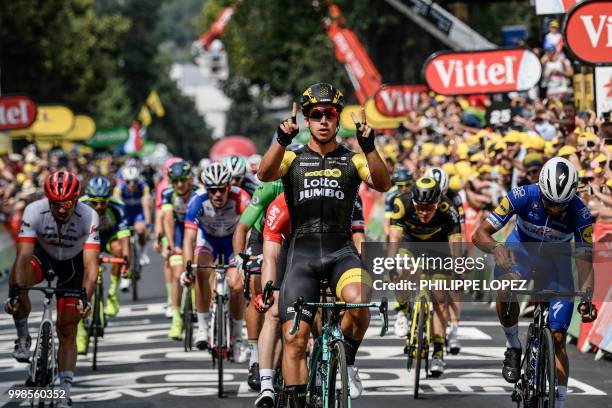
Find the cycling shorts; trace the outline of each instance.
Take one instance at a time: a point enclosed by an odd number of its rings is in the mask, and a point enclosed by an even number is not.
[[[133,227],[135,223],[142,222],[145,220],[143,210],[140,206],[139,208],[126,208],[126,218],[128,226]]]
[[[279,310],[281,322],[291,321],[294,315],[293,305],[301,295],[305,302],[316,302],[320,301],[321,282],[327,280],[329,287],[338,299],[343,288],[350,283],[360,283],[371,288],[372,284],[370,276],[365,270],[357,251],[350,237],[345,234],[323,233],[324,234],[313,233],[306,235],[293,237],[289,243],[284,278],[280,289]],[[315,316],[316,308],[304,305],[301,319],[311,325]]]
[[[214,260],[218,259],[219,255],[222,255],[222,261],[227,264],[233,254],[232,234],[222,237],[218,237],[210,235],[200,228],[198,228],[195,251],[196,255],[204,253],[211,254]]]
[[[526,280],[534,280],[534,290],[554,290],[564,292],[574,291],[571,257],[567,256],[544,256],[535,252],[538,247],[538,243],[528,243],[524,245],[515,229],[506,240],[507,247],[514,253],[516,263],[512,269],[513,273]],[[565,332],[570,325],[573,309],[573,302],[571,298],[552,298],[550,302],[550,326],[552,330]],[[507,273],[496,264],[493,275],[498,279]]]
[[[79,253],[72,258],[66,260],[60,261],[53,258],[48,255],[41,246],[37,242],[30,264],[34,270],[35,274],[35,283],[41,283],[49,270],[53,270],[57,280],[56,288],[61,289],[67,289],[71,291],[67,292],[62,292],[55,294],[60,306],[66,303],[73,303],[73,301],[64,301],[60,299],[74,299],[79,300],[83,283],[84,271],[83,252]],[[59,306],[58,309],[63,309]]]
[[[262,233],[252,227],[246,249],[246,253],[253,256],[257,256],[263,254],[263,237]]]

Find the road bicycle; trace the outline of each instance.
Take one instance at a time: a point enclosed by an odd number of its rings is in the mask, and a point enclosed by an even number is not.
[[[429,352],[431,341],[431,302],[428,290],[423,289],[417,294],[411,314],[411,324],[409,336],[404,349],[404,353],[408,355],[407,364],[408,371],[410,371],[414,363],[415,372],[414,375],[414,389],[413,394],[415,399],[419,399],[419,390],[422,364],[424,363],[425,378],[429,378]]]
[[[323,317],[323,325],[321,329],[321,335],[316,339],[310,354],[309,367],[309,375],[307,387],[307,399],[309,406],[327,408],[331,407],[346,408],[351,406],[349,390],[348,369],[346,358],[346,346],[340,326],[341,318],[341,312],[352,309],[361,308],[378,308],[382,323],[380,337],[384,336],[388,328],[388,306],[386,298],[382,298],[381,302],[359,303],[348,303],[341,301],[327,301],[327,282],[323,282],[321,288],[321,302],[304,302],[303,297],[299,297],[293,306],[294,310],[293,324],[289,332],[292,336],[298,331],[304,306],[308,306],[322,309]]]
[[[183,339],[184,347],[184,351],[187,352],[191,351],[193,347],[193,336],[194,324],[197,319],[195,310],[193,304],[194,299],[193,284],[195,281],[195,277],[193,273],[193,269],[194,265],[192,265],[191,261],[188,261],[186,267],[187,277],[191,283],[184,286],[183,291],[182,314],[184,335]]]
[[[105,308],[104,295],[103,274],[104,268],[103,264],[116,264],[127,265],[127,259],[123,258],[105,257],[101,256],[99,259],[99,265],[95,289],[92,298],[92,313],[87,320],[86,326],[88,338],[88,342],[93,339],[93,348],[92,369],[97,370],[98,343],[100,338],[104,337],[104,330],[107,326],[106,316],[104,313]]]
[[[218,398],[224,398],[223,379],[223,360],[232,360],[232,355],[231,334],[229,310],[228,306],[229,300],[229,291],[226,274],[228,269],[232,268],[235,266],[223,264],[223,258],[220,254],[217,264],[191,264],[188,260],[187,266],[191,265],[191,269],[213,269],[215,276],[215,301],[212,308],[211,323],[213,330],[213,336],[209,343],[212,356],[213,369],[217,367],[218,373]]]
[[[138,237],[133,228],[130,228],[131,235],[130,238],[130,246],[132,263],[131,280],[130,284],[132,291],[132,300],[137,302],[138,298],[138,282],[141,276],[142,266],[140,260],[141,255],[139,249]]]
[[[17,295],[21,290],[40,291],[44,296],[42,317],[37,336],[36,346],[33,353],[28,371],[28,376],[25,382],[25,387],[33,387],[50,389],[54,388],[58,378],[57,346],[58,342],[54,321],[51,302],[54,296],[61,294],[68,294],[82,299],[84,295],[83,291],[76,291],[73,289],[64,289],[52,287],[52,281],[56,278],[53,269],[46,272],[47,287],[16,287],[10,288],[14,295],[10,296],[16,303]],[[32,407],[44,408],[46,401],[33,399],[29,401]],[[53,406],[55,402],[51,401],[48,406]]]
[[[549,324],[550,304],[546,299],[565,297],[581,297],[581,304],[586,305],[588,314],[593,313],[591,301],[593,291],[579,292],[565,292],[550,290],[531,291],[527,290],[511,290],[512,295],[520,295],[535,296],[546,301],[537,302],[535,309],[533,321],[528,328],[526,344],[526,351],[521,361],[521,375],[519,380],[515,385],[511,397],[518,407],[531,408],[554,408],[555,403],[557,379],[554,342],[552,331]],[[511,302],[505,302],[504,317],[509,319],[511,311]]]

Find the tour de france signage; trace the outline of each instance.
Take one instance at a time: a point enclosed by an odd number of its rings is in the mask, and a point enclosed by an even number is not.
[[[612,65],[612,2],[608,1],[593,0],[592,1],[577,3],[568,13],[565,20],[563,32],[565,44],[578,59],[587,64],[594,65]]]
[[[446,51],[435,53],[429,57],[424,66],[424,74],[428,87],[436,93],[444,95],[454,95],[488,93],[501,93],[528,90],[536,85],[541,78],[542,68],[538,57],[531,50],[510,48],[490,50],[459,52]]]
[[[33,101],[26,96],[20,95],[14,95],[10,96],[4,96],[0,97],[0,131],[9,130],[28,128],[35,121],[37,114],[37,107]]]

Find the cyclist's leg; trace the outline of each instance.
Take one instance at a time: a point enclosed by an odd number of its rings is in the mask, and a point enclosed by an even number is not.
[[[332,267],[330,274],[330,286],[340,300],[350,303],[365,303],[370,301],[372,294],[372,279],[364,267],[351,241],[344,245],[348,252],[338,259]],[[363,391],[363,387],[354,363],[357,352],[369,325],[370,314],[368,308],[358,308],[345,311],[341,326],[347,346],[346,351],[346,357],[348,369],[350,392],[351,399],[359,398]]]
[[[305,305],[301,317],[302,323],[297,331],[293,336],[289,332],[293,324],[294,311],[293,305],[301,295],[305,302],[317,302],[320,295],[319,291],[321,278],[318,271],[320,260],[312,258],[312,253],[318,243],[309,236],[308,238],[294,238],[288,250],[287,265],[285,273],[285,278],[281,287],[279,299],[279,313],[282,326],[284,345],[282,360],[282,373],[286,386],[286,391],[295,407],[305,407],[308,376],[306,356],[306,351],[312,323],[315,315],[316,309]]]
[[[431,340],[433,348],[431,370],[433,375],[441,375],[444,370],[444,351],[446,327],[448,322],[447,318],[448,312],[448,300],[449,298],[446,291],[438,290],[431,292],[432,303],[433,307],[432,330],[432,336]],[[434,274],[431,279],[438,280],[450,280],[450,276],[441,274]]]
[[[273,292],[273,304],[264,316],[264,322],[259,335],[258,347],[259,351],[259,370],[261,386],[261,390],[272,390],[274,381],[276,360],[280,351],[279,337],[280,321],[278,309],[278,305],[279,299],[278,292]],[[279,254],[275,257],[278,243],[270,242],[264,242],[263,246],[264,262],[262,266],[262,279],[267,281],[269,275],[274,275],[277,287],[282,283],[286,261],[286,245],[282,246]]]
[[[58,364],[60,384],[68,386],[73,383],[74,372],[76,365],[77,350],[76,345],[77,326],[82,317],[77,308],[79,301],[80,293],[83,283],[84,270],[83,259],[83,254],[79,253],[74,258],[63,261],[53,261],[53,266],[54,270],[57,275],[57,287],[71,290],[71,292],[59,294],[57,296],[57,307],[58,313],[56,325],[59,343],[58,354]]]
[[[247,381],[250,387],[256,390],[260,390],[260,380],[259,371],[260,369],[258,343],[264,320],[264,314],[258,312],[255,305],[255,297],[262,292],[261,278],[260,274],[251,277],[249,284],[251,296],[251,300],[248,304],[245,318],[246,322],[247,336],[250,355],[249,364],[249,375]],[[245,252],[252,256],[260,256],[263,251],[262,245],[263,243],[263,237],[254,227],[251,231],[247,247]]]
[[[141,212],[135,216],[134,229],[138,236],[138,241],[140,245],[141,249],[141,257],[147,242],[147,230],[144,218],[144,214]]]
[[[196,269],[195,303],[198,326],[198,330],[196,334],[195,343],[199,348],[203,348],[208,340],[208,333],[210,317],[210,309],[212,297],[211,277],[214,271],[210,268]],[[213,264],[217,253],[211,245],[205,238],[201,229],[198,229],[196,241],[195,256],[197,264]]]
[[[117,292],[120,282],[120,277],[121,265],[112,263],[110,275],[110,281],[106,306],[106,314],[111,317],[117,316],[120,306],[119,297],[117,296]],[[123,257],[124,253],[123,245],[125,245],[124,241],[128,240],[129,243],[129,237],[118,239],[113,239],[107,244],[106,248],[113,257]]]
[[[180,313],[182,288],[179,282],[180,276],[184,269],[184,261],[182,252],[183,234],[183,229],[179,223],[175,223],[174,234],[174,243],[175,253],[169,256],[169,264],[171,271],[171,294],[172,316],[172,321],[170,330],[168,336],[175,339],[180,339],[183,327],[183,321]]]
[[[17,338],[12,356],[20,362],[27,362],[31,356],[30,348],[31,344],[31,338],[29,334],[28,319],[31,309],[31,303],[29,297],[28,291],[21,291],[19,295],[19,307],[13,314],[14,323],[17,333]],[[30,286],[39,283],[44,279],[44,271],[49,269],[44,256],[41,256],[42,250],[38,245],[34,254],[26,267],[24,276],[16,277],[14,264],[9,277],[9,285]]]

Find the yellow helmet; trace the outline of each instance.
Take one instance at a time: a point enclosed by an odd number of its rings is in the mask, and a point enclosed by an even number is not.
[[[342,111],[345,103],[344,96],[339,90],[329,83],[318,83],[310,86],[303,92],[301,100],[301,109],[304,116],[307,116],[311,108],[316,104],[325,103],[329,103],[335,106],[338,111]]]

